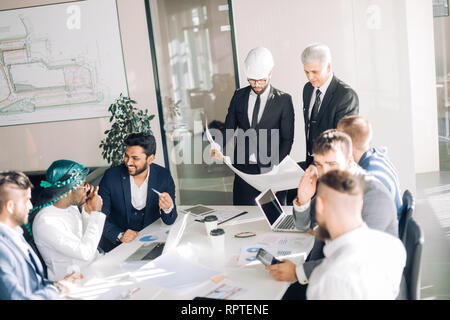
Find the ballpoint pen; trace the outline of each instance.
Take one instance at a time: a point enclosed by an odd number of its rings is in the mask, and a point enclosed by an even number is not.
[[[218,225],[222,224],[231,220],[238,217],[243,215],[249,212],[246,211],[244,211],[240,213],[225,220],[218,223]]]
[[[158,194],[158,196],[161,196],[161,193],[155,189],[154,188],[150,188],[153,189],[151,190]]]

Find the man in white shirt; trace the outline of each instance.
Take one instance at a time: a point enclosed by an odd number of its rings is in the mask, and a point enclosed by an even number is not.
[[[346,134],[335,129],[329,129],[322,133],[315,141],[313,146],[314,158],[314,165],[310,165],[301,179],[297,192],[297,196],[293,202],[293,213],[297,229],[313,233],[317,225],[315,217],[315,207],[317,183],[318,179],[330,171],[335,169],[346,170],[364,179],[364,202],[362,210],[362,217],[365,223],[371,228],[386,232],[398,238],[398,223],[396,215],[396,210],[393,200],[385,186],[374,177],[358,166],[353,160],[351,138]],[[317,238],[306,262],[296,265],[291,261],[287,259],[281,264],[274,266],[270,271],[276,280],[283,281],[298,281],[291,285],[283,299],[305,299],[306,286],[312,271],[323,261],[323,241]]]
[[[48,169],[46,173],[46,180],[40,183],[43,188],[36,210],[31,213],[33,239],[48,269],[48,278],[55,281],[62,279],[73,272],[78,272],[97,258],[99,254],[97,250],[102,233],[106,216],[101,212],[102,200],[98,193],[98,187],[89,186],[85,181],[89,169],[75,162],[68,160],[56,160]],[[81,214],[79,207],[83,207]]]
[[[102,210],[107,216],[100,246],[106,253],[122,243],[128,243],[134,240],[142,229],[161,218],[164,223],[169,225],[175,222],[177,215],[175,200],[175,185],[169,171],[165,168],[153,163],[156,151],[156,141],[153,135],[149,133],[131,133],[124,140],[125,147],[124,163],[107,170],[101,180],[99,194],[103,200]]]
[[[0,172],[0,300],[51,299],[59,299],[59,294],[63,294],[70,290],[70,286],[82,277],[80,273],[75,273],[68,276],[63,280],[56,282],[51,282],[45,277],[43,265],[33,248],[27,243],[22,235],[23,231],[20,226],[28,222],[28,215],[29,211],[32,207],[31,200],[31,188],[33,187],[27,176],[20,172],[12,171],[8,172]]]
[[[316,201],[316,218],[318,225],[318,236],[326,243],[323,250],[325,257],[320,265],[314,269],[310,277],[306,295],[308,300],[327,299],[395,299],[398,295],[403,270],[406,260],[406,250],[399,239],[384,232],[368,228],[362,219],[361,212],[363,205],[363,183],[361,179],[347,171],[332,170],[319,179]]]

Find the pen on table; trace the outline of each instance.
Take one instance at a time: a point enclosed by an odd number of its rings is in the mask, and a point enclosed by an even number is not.
[[[233,219],[243,215],[249,212],[245,211],[244,211],[240,213],[225,220],[218,223],[219,226],[221,224],[227,222]]]

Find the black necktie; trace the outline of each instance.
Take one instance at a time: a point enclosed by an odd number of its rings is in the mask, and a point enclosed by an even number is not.
[[[320,102],[320,98],[321,92],[318,88],[316,91],[316,97],[311,114],[310,120],[315,121],[317,120],[318,108],[319,110]]]
[[[252,117],[251,128],[255,128],[257,124],[258,120],[258,116],[260,107],[260,95],[257,95],[257,98],[254,106],[253,113]]]
[[[309,156],[312,156],[312,145],[313,143],[311,133],[311,125],[317,121],[318,110],[320,105],[320,98],[321,92],[318,88],[316,91],[316,98],[313,107],[310,117],[310,120],[308,124],[308,133],[307,148],[307,152]]]

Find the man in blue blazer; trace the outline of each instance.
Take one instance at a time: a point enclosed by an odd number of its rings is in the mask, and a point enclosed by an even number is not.
[[[68,291],[67,282],[74,282],[80,278],[80,274],[73,274],[58,282],[52,282],[45,278],[43,266],[39,258],[29,244],[25,241],[20,226],[28,222],[28,212],[32,208],[31,199],[31,191],[32,185],[27,176],[20,172],[10,172],[0,172],[0,300],[51,299],[58,299],[60,294]]]
[[[120,244],[133,241],[142,229],[161,218],[164,223],[168,225],[173,224],[177,217],[175,201],[175,187],[174,182],[168,170],[156,164],[152,163],[155,157],[156,143],[154,136],[147,133],[132,133],[125,138],[124,143],[126,147],[123,164],[111,168],[106,171],[100,183],[99,195],[103,198],[102,212],[107,215],[101,241],[99,245],[106,253]]]

